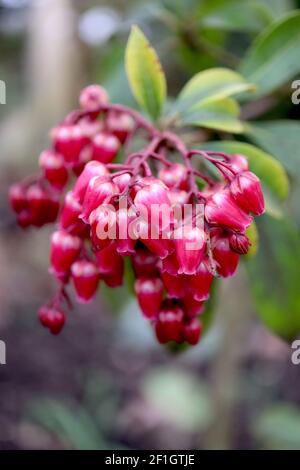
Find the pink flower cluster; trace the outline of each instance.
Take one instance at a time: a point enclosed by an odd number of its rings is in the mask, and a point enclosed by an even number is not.
[[[141,311],[150,322],[160,343],[174,342],[197,344],[201,333],[201,322],[199,317],[203,312],[215,276],[225,277],[232,276],[237,268],[240,255],[247,253],[250,243],[245,232],[253,220],[253,216],[264,213],[264,200],[259,178],[249,170],[247,159],[243,156],[189,149],[175,133],[159,131],[135,111],[120,105],[110,104],[105,90],[101,86],[93,85],[83,90],[80,97],[80,110],[74,111],[51,132],[52,148],[42,152],[39,161],[42,175],[13,185],[10,190],[10,201],[21,227],[38,226],[57,221],[56,231],[52,234],[50,256],[51,270],[58,283],[58,291],[52,300],[38,311],[41,324],[55,334],[61,330],[66,320],[63,304],[71,305],[66,286],[72,282],[79,302],[89,302],[95,295],[101,281],[113,288],[123,284],[125,256],[130,258],[135,278],[134,289]],[[142,133],[147,144],[141,151],[132,153],[129,149],[138,133]],[[111,163],[118,154],[125,155],[125,163]],[[199,164],[194,163],[194,156],[199,160]],[[63,192],[69,181],[68,192]]]

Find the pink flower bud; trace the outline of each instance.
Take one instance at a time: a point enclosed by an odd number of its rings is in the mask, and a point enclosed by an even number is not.
[[[184,340],[190,344],[191,345],[197,345],[200,339],[202,327],[201,323],[198,318],[194,318],[184,325]]]
[[[204,310],[204,303],[203,301],[199,301],[195,298],[191,292],[187,292],[185,296],[180,301],[186,317],[189,318],[193,318],[196,316],[200,315]]]
[[[144,315],[148,318],[153,318],[157,316],[160,310],[163,298],[163,284],[160,278],[141,278],[136,280],[134,286],[138,301],[141,309]]]
[[[117,195],[119,192],[118,186],[107,179],[109,178],[103,177],[93,177],[90,181],[86,191],[85,197],[83,203],[83,210],[81,216],[80,216],[85,223],[89,223],[89,217],[92,211],[104,203],[109,203],[114,195]]]
[[[233,170],[238,171],[236,172],[245,171],[249,169],[249,167],[248,162],[245,156],[239,154],[235,154],[231,156],[230,161],[231,166]]]
[[[37,184],[30,187],[27,191],[27,198],[31,219],[31,224],[40,227],[48,223],[53,223],[56,219],[58,214],[59,208],[59,200],[57,195],[53,193],[47,191]]]
[[[209,292],[213,279],[213,275],[209,271],[205,263],[206,262],[201,262],[196,273],[192,276],[188,276],[188,283],[191,292],[194,297],[197,301],[203,301],[209,299]]]
[[[224,277],[228,277],[232,276],[235,272],[237,268],[239,259],[239,255],[231,250],[228,237],[220,237],[216,236],[212,238],[213,257],[217,264],[217,270],[220,276]]]
[[[9,198],[10,204],[13,210],[17,213],[19,213],[24,210],[27,209],[28,205],[26,190],[22,184],[16,183],[12,185],[11,185],[9,189]]]
[[[113,135],[109,135],[101,132],[94,137],[92,141],[92,160],[98,161],[105,164],[110,163],[116,156],[119,150],[120,146],[119,140]]]
[[[107,127],[110,132],[116,136],[121,143],[124,143],[128,136],[133,130],[135,127],[135,123],[132,117],[127,114],[123,113],[118,113],[110,112],[107,118]]]
[[[179,264],[179,274],[195,274],[205,254],[206,246],[206,236],[205,232],[201,229],[197,227],[193,227],[189,225],[184,226],[180,227],[174,232],[174,237],[177,257]]]
[[[80,176],[88,162],[91,162],[92,148],[90,144],[88,144],[81,150],[77,163],[76,161],[72,167],[72,170],[74,174],[77,178]]]
[[[101,162],[91,161],[86,164],[84,169],[77,180],[73,190],[74,197],[78,199],[80,203],[84,203],[83,202],[87,188],[91,179],[96,176],[109,177],[109,172],[105,166]]]
[[[229,239],[230,247],[233,252],[240,254],[246,254],[248,251],[251,244],[249,239],[246,235],[241,233],[234,232],[230,235]]]
[[[132,261],[133,269],[136,277],[148,277],[153,276],[157,273],[157,269],[158,257],[153,254],[145,248],[139,248],[133,256]]]
[[[135,212],[130,209],[124,208],[120,208],[116,214],[117,226],[116,225],[117,231],[116,235],[117,241],[117,252],[122,255],[132,255],[135,251],[136,240],[131,238],[129,232],[129,226],[130,222],[136,218]]]
[[[66,194],[64,204],[61,211],[60,216],[60,227],[63,229],[71,229],[75,226],[80,222],[81,224],[82,222],[79,218],[82,211],[82,206],[74,196],[74,192],[70,191]]]
[[[72,167],[78,163],[79,157],[81,152],[85,146],[89,143],[89,139],[83,132],[79,124],[74,125],[62,125],[56,128],[52,131],[52,135],[54,142],[55,150],[63,156],[65,163],[67,167]]]
[[[94,84],[88,86],[81,91],[80,96],[80,100],[79,98],[81,108],[86,111],[94,111],[98,109],[102,105],[107,104],[109,100],[108,95],[105,89],[99,85]]]
[[[123,285],[124,271],[124,262],[122,258],[121,257],[119,269],[115,272],[111,274],[102,275],[102,278],[107,286],[111,288],[114,288],[119,287]]]
[[[130,182],[132,177],[130,173],[124,173],[120,175],[113,178],[114,183],[117,184],[118,187],[121,194],[128,186],[129,182]]]
[[[174,188],[185,190],[187,189],[187,170],[185,166],[179,163],[175,163],[168,167],[163,167],[158,173],[158,177],[170,188]]]
[[[69,234],[62,230],[53,233],[51,239],[51,249],[50,253],[51,267],[52,272],[59,278],[65,275],[69,270],[71,266],[78,256],[82,245],[80,238]]]
[[[97,290],[100,278],[98,269],[95,263],[85,260],[79,260],[72,264],[71,269],[71,273],[74,285],[77,295],[78,301],[82,303],[86,303],[92,300]]]
[[[180,268],[176,252],[169,254],[166,258],[165,258],[161,260],[161,272],[166,272],[174,276],[178,274]]]
[[[32,223],[31,215],[29,210],[25,209],[18,213],[17,218],[17,222],[20,227],[24,229],[30,226]]]
[[[172,275],[165,271],[166,272],[161,272],[162,279],[166,290],[168,295],[168,297],[173,298],[177,298],[176,299],[184,297],[188,289],[188,284],[187,279],[188,279],[186,275],[182,275],[176,274],[177,275]]]
[[[63,311],[59,309],[55,308],[51,308],[47,306],[44,306],[39,309],[38,314],[39,319],[42,325],[50,330],[51,333],[55,335],[59,333],[62,329],[65,323],[65,315]]]
[[[163,344],[172,341],[181,342],[183,334],[183,320],[184,314],[182,310],[179,306],[173,305],[165,305],[161,310],[159,314],[158,319],[155,326],[156,334],[158,341]]]
[[[113,240],[108,246],[101,250],[96,252],[97,264],[99,271],[101,275],[112,275],[117,272],[123,270],[123,260],[121,256],[117,253],[116,248],[116,244]]]
[[[162,259],[166,258],[169,254],[173,252],[174,250],[173,242],[170,240],[165,238],[161,238],[160,234],[154,229],[154,237],[151,232],[151,228],[147,222],[143,220],[139,220],[137,227],[138,234],[139,238],[148,249],[152,253]]]
[[[45,177],[51,185],[61,191],[65,186],[67,182],[68,178],[68,172],[64,165],[64,161],[63,156],[51,150],[44,150],[40,155],[39,160],[39,164],[43,172]]]
[[[205,217],[208,223],[215,225],[219,225],[230,228],[230,229],[243,232],[252,223],[252,217],[247,215],[237,204],[228,190],[224,189],[215,193],[208,198],[205,207]]]
[[[231,194],[237,205],[247,213],[251,212],[256,215],[260,215],[264,212],[265,208],[264,202],[264,198],[259,178],[253,173],[249,171],[243,171],[235,176],[231,183],[230,188]]]
[[[112,288],[118,287],[123,284],[124,268],[124,261],[122,257],[117,253],[116,248],[116,242],[110,242],[112,243],[100,251],[96,252],[97,264],[101,277],[108,286]]]
[[[116,228],[117,221],[116,218],[117,216],[114,207],[109,205],[103,204],[96,209],[92,211],[89,217],[90,230],[90,234],[92,243],[95,250],[100,250],[106,247],[111,244],[112,240],[116,240],[117,229]]]

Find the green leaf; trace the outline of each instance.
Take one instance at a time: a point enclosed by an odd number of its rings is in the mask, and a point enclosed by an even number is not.
[[[244,125],[238,118],[240,112],[240,108],[237,102],[230,98],[225,98],[222,100],[205,103],[201,103],[192,107],[192,108],[183,114],[181,123],[188,125],[195,125],[208,128],[220,130],[233,133],[242,133],[244,130]]]
[[[266,217],[257,220],[260,236],[260,248],[256,256],[252,258],[245,264],[249,275],[251,288],[258,315],[267,327],[282,337],[290,341],[296,337],[300,331],[300,306],[299,283],[300,250],[299,237],[293,226],[285,219],[278,220]]]
[[[287,170],[293,175],[296,173],[300,179],[300,122],[289,120],[277,120],[279,121],[251,122],[245,129],[248,137],[256,143],[278,158]]]
[[[210,2],[211,6],[208,11],[201,19],[201,24],[205,27],[230,31],[246,31],[255,32],[260,31],[271,22],[272,16],[269,8],[257,1],[249,1],[245,0],[242,2],[239,0],[222,0],[224,1]]]
[[[130,35],[126,49],[125,56],[125,63],[128,79],[133,93],[137,101],[144,110],[154,119],[158,118],[165,100],[166,94],[166,80],[158,56],[142,32],[137,26],[133,26]]]
[[[247,157],[250,168],[272,192],[274,196],[276,196],[278,200],[285,200],[289,191],[289,183],[288,178],[284,169],[280,162],[275,159],[269,154],[250,144],[236,141],[219,141],[217,142],[209,142],[201,147],[204,149],[219,151],[235,154],[241,154]],[[268,198],[266,198],[266,202],[268,202]]]
[[[291,178],[291,190],[287,209],[295,220],[299,228],[300,226],[300,209],[299,205],[300,195],[300,123],[296,121],[286,120],[281,121],[259,122],[252,123],[246,126],[247,137],[277,157],[290,174]]]
[[[247,259],[249,259],[257,254],[259,246],[259,236],[257,228],[255,221],[253,221],[246,231],[246,235],[247,235],[250,241],[251,245],[245,257]]]
[[[184,87],[180,93],[177,101],[175,104],[175,110],[179,112],[185,111],[194,107],[224,99],[225,98],[242,93],[242,92],[254,90],[254,87],[239,74],[226,68],[211,68],[195,75]]]
[[[253,43],[240,67],[240,73],[257,86],[257,92],[251,97],[254,98],[270,93],[297,75],[300,71],[299,51],[300,47],[300,11],[295,11],[290,13],[274,23],[263,32]]]

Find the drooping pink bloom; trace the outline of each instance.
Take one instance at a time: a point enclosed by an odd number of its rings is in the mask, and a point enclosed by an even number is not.
[[[65,186],[68,179],[68,172],[65,166],[63,157],[58,153],[51,150],[45,150],[40,154],[39,161],[39,165],[43,172],[45,177],[50,184],[55,188],[61,191]]]
[[[163,284],[160,278],[140,278],[135,281],[134,289],[141,309],[146,318],[155,318],[160,311],[161,306],[163,298]]]
[[[85,223],[89,223],[89,217],[92,211],[97,208],[104,203],[110,203],[113,196],[118,194],[119,192],[117,185],[110,181],[105,177],[93,177],[90,181],[88,186],[86,192],[83,203],[83,210],[81,216],[80,216]]]
[[[201,262],[197,270],[197,272],[193,275],[188,277],[188,284],[191,292],[194,298],[198,301],[203,301],[209,299],[209,293],[210,289],[213,279],[213,275],[209,271],[205,262]]]
[[[165,271],[162,271],[161,274],[162,279],[166,290],[168,295],[168,297],[173,298],[177,298],[176,299],[184,297],[188,289],[188,276],[181,274],[172,275]]]
[[[9,189],[9,201],[12,208],[16,213],[19,213],[24,210],[28,208],[27,194],[26,189],[22,184],[16,183],[12,185],[11,185]]]
[[[92,160],[100,162],[104,164],[110,163],[116,156],[118,152],[120,147],[120,143],[118,139],[113,135],[108,134],[103,132],[98,132],[92,140]]]
[[[99,282],[100,278],[98,269],[95,263],[87,260],[79,260],[72,264],[71,269],[71,275],[77,295],[78,301],[82,303],[86,303],[90,301],[94,298]]]
[[[231,195],[228,189],[222,189],[211,195],[207,200],[205,206],[205,217],[208,223],[215,225],[219,225],[230,228],[230,229],[242,232],[252,223],[252,217],[245,213],[237,204]]]
[[[250,212],[256,215],[262,215],[265,209],[264,198],[259,178],[253,173],[249,171],[244,171],[237,174],[231,183],[230,188],[231,194],[237,205],[246,212],[249,213]]]
[[[134,272],[136,277],[147,277],[154,276],[157,272],[158,257],[152,253],[148,249],[144,248],[138,248],[135,253],[132,257],[132,263]]]
[[[73,191],[74,197],[78,199],[80,203],[84,203],[83,202],[87,188],[92,178],[96,176],[109,177],[109,172],[106,167],[101,162],[91,161],[86,164],[84,169],[78,178],[75,184]]]
[[[184,328],[184,334],[183,332],[184,340],[187,342],[191,345],[195,345],[198,344],[201,335],[202,325],[199,319],[198,318],[194,318],[185,323]]]
[[[195,274],[205,254],[206,246],[206,236],[204,231],[198,227],[194,227],[190,225],[186,225],[178,228],[174,233],[174,238],[176,250],[177,257],[179,264],[179,274]]]
[[[38,312],[38,316],[40,321],[43,326],[49,329],[51,333],[55,335],[59,333],[62,329],[65,323],[65,313],[60,309],[52,307],[46,306],[42,306]]]
[[[89,138],[85,135],[80,125],[78,124],[71,125],[67,125],[63,124],[52,130],[52,137],[54,142],[55,150],[63,156],[66,167],[71,167],[75,166],[78,162],[81,152],[84,148],[89,142]]]
[[[110,112],[107,118],[106,124],[109,131],[118,138],[121,143],[125,142],[129,134],[133,131],[135,127],[135,123],[132,117],[125,113],[120,113]]]
[[[220,276],[224,277],[228,277],[232,276],[235,272],[237,268],[239,260],[239,255],[230,248],[229,238],[224,236],[218,237],[220,236],[216,236],[212,238],[212,250],[214,259],[217,264],[217,270]]]
[[[182,310],[179,306],[170,304],[166,304],[159,313],[157,323],[156,321],[155,327],[156,335],[159,342],[163,344],[172,341],[181,342],[183,334],[183,322],[184,314]]]
[[[187,292],[186,294],[180,301],[186,317],[189,318],[193,318],[196,316],[200,315],[204,310],[204,303],[203,301],[199,301],[195,298],[191,292]]]
[[[51,249],[50,253],[51,269],[54,274],[59,277],[64,276],[67,274],[71,266],[78,256],[82,245],[81,239],[79,237],[71,235],[65,231],[60,230],[53,233],[51,239]]]
[[[29,211],[30,212],[31,224],[40,227],[48,223],[53,223],[57,218],[59,210],[59,199],[58,195],[53,192],[48,191],[37,184],[34,184],[28,189],[26,193]]]

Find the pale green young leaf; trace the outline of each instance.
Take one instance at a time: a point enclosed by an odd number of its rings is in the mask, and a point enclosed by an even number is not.
[[[159,116],[166,97],[166,79],[159,59],[155,51],[151,46],[141,30],[137,26],[133,26],[129,37],[125,53],[125,61],[126,71],[131,89],[138,103],[153,119],[157,119]]]

